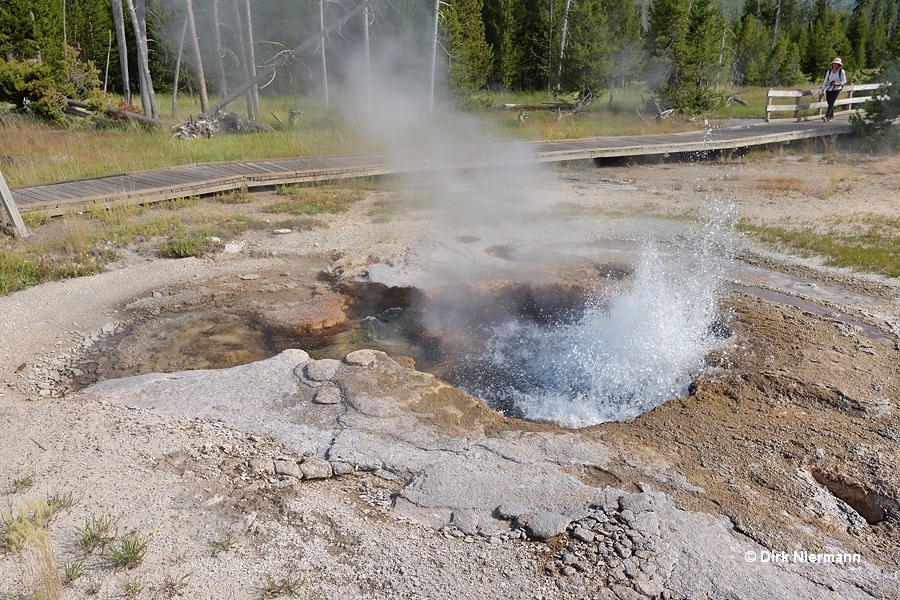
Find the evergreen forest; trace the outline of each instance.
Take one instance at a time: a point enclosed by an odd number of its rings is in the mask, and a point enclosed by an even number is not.
[[[370,76],[370,65],[382,65],[382,71],[417,74],[409,85],[440,90],[442,101],[458,108],[476,105],[484,91],[548,91],[580,99],[638,81],[646,83],[659,106],[697,114],[716,106],[732,86],[793,86],[818,82],[833,57],[841,56],[851,83],[867,82],[900,54],[900,0],[666,0],[287,0],[4,0],[0,5],[0,101],[54,118],[61,114],[63,98],[79,98],[91,103],[100,94],[120,96],[155,117],[154,92],[199,94],[207,104],[238,89],[255,75],[262,75],[252,93],[340,95],[346,83]]]

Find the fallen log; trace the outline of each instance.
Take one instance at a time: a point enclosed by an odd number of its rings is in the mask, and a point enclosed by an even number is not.
[[[164,123],[156,119],[135,113],[119,109],[113,108],[105,107],[104,112],[110,117],[114,119],[119,119],[123,118],[136,121],[143,124],[153,126],[162,126]],[[66,102],[69,107],[86,110],[93,110],[87,103],[77,100],[67,99]]]

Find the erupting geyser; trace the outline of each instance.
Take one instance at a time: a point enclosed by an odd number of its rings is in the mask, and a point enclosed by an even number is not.
[[[630,284],[615,291],[598,292],[578,320],[547,325],[514,319],[492,328],[485,345],[487,349],[451,378],[456,385],[483,399],[496,408],[531,420],[550,421],[577,428],[607,421],[630,419],[672,398],[682,396],[703,367],[706,354],[721,343],[717,298],[727,273],[731,255],[727,224],[721,219],[713,219],[694,240],[693,247],[663,259],[651,244],[643,246]]]

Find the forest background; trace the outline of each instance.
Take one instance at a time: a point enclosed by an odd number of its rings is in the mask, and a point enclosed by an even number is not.
[[[833,57],[841,56],[852,83],[866,82],[900,54],[900,0],[745,0],[375,0],[354,18],[337,23],[360,3],[316,0],[8,0],[0,4],[0,101],[61,121],[67,98],[101,104],[117,93],[125,106],[140,103],[144,114],[157,117],[154,92],[199,94],[205,109],[210,95],[224,96],[276,61],[287,62],[253,90],[254,94],[310,94],[327,99],[343,92],[346,83],[360,80],[359,57],[389,65],[388,71],[423,74],[404,84],[440,90],[438,101],[452,108],[482,106],[488,91],[550,91],[577,101],[638,81],[645,82],[658,106],[696,115],[723,103],[729,86],[787,86],[818,81]],[[299,54],[290,51],[334,22],[340,25]],[[253,117],[254,99],[248,95],[248,110]]]

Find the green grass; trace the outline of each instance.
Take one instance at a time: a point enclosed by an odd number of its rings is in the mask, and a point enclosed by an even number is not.
[[[33,229],[31,238],[16,241],[0,237],[0,296],[45,282],[100,273],[125,248],[170,258],[204,255],[220,245],[222,240],[234,239],[249,230],[261,230],[270,227],[270,221],[238,214],[216,199],[205,203],[194,196],[149,207],[123,206],[108,208],[102,205],[91,206],[81,214],[67,216]],[[42,226],[54,232],[41,235]]]
[[[0,514],[0,551],[9,551],[15,553],[20,570],[19,585],[22,592],[14,596],[11,590],[7,591],[7,596],[18,598],[62,599],[62,580],[49,537],[46,529],[54,517],[53,509],[45,499],[30,499],[16,508]]]
[[[859,271],[876,273],[890,277],[900,277],[900,219],[869,218],[859,222],[856,233],[846,233],[846,228],[836,229],[824,234],[808,228],[794,230],[781,227],[757,226],[744,223],[740,225],[740,229],[767,243],[782,245],[808,255],[818,255],[824,257],[827,265],[839,267],[847,267]]]
[[[232,550],[236,545],[236,541],[232,532],[226,531],[217,539],[210,542],[211,548],[212,546],[214,556],[217,556],[218,554]]]
[[[296,596],[301,592],[305,585],[305,575],[302,574],[295,577],[287,576],[277,579],[274,578],[270,575],[266,575],[266,582],[263,591],[263,596],[267,598],[272,598],[285,595]]]
[[[167,598],[175,598],[184,595],[185,590],[188,586],[190,577],[192,576],[192,573],[187,573],[177,577],[170,574],[166,574],[160,590],[162,597]]]
[[[149,537],[139,533],[135,532],[124,535],[120,540],[109,545],[106,550],[104,556],[115,568],[122,569],[132,569],[138,566],[142,563],[148,549],[149,541]]]
[[[254,199],[253,195],[249,193],[248,187],[244,184],[242,187],[231,191],[218,194],[212,197],[215,201],[225,204],[245,204],[252,203]]]
[[[85,569],[82,561],[68,561],[63,564],[63,574],[62,581],[64,585],[70,585],[80,578],[85,575]]]
[[[32,499],[20,505],[16,511],[11,510],[0,514],[0,551],[6,551],[19,552],[29,541],[36,531],[45,529],[53,520],[57,516],[53,506],[43,499]]]
[[[289,229],[297,231],[306,231],[317,228],[324,227],[328,227],[328,223],[312,217],[304,217],[300,216],[286,219],[282,219],[275,221],[271,224],[272,229]]]
[[[10,480],[9,485],[9,493],[21,493],[29,490],[35,485],[35,477],[34,473],[29,473]]]
[[[306,216],[344,212],[348,210],[351,204],[363,199],[363,190],[353,187],[319,186],[310,187],[298,186],[281,186],[275,189],[278,196],[286,197],[287,200],[270,204],[263,209],[265,212]]]
[[[163,258],[169,258],[174,259],[190,257],[200,257],[204,255],[217,245],[211,236],[207,235],[203,232],[194,231],[194,232],[185,231],[174,234],[163,242],[159,251],[159,256]]]
[[[82,129],[61,131],[32,120],[16,120],[12,125],[0,126],[0,147],[7,161],[2,168],[7,182],[11,187],[152,169],[169,166],[200,163],[341,154],[376,149],[358,136],[358,128],[344,122],[339,116],[311,108],[294,128],[282,131],[216,136],[210,139],[194,140],[171,139],[171,130],[167,127],[148,129],[137,127],[97,130]],[[181,110],[174,118],[165,113],[162,117],[174,124],[186,121],[190,114],[196,115],[200,110]],[[269,117],[271,110],[263,107],[264,120],[275,121]]]
[[[85,520],[85,524],[83,528],[76,527],[76,543],[79,549],[87,554],[97,550],[103,551],[108,545],[116,539],[117,519],[109,514],[105,514],[100,516],[93,515]]]
[[[139,575],[135,575],[134,577],[124,582],[122,586],[122,595],[124,598],[131,599],[139,597],[145,586],[142,577]]]

